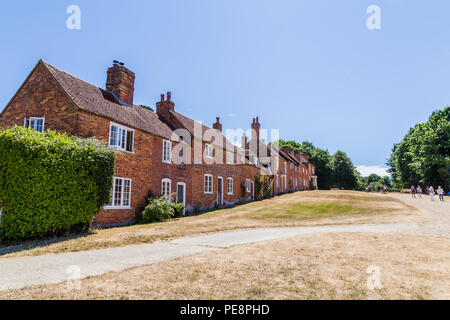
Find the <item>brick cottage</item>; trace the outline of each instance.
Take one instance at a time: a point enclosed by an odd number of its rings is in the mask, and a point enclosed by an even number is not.
[[[159,195],[173,195],[173,200],[185,204],[185,213],[236,204],[240,202],[253,200],[255,195],[255,177],[261,175],[273,183],[274,195],[310,188],[310,183],[317,187],[317,179],[314,173],[314,167],[308,160],[308,155],[300,152],[292,153],[289,148],[278,149],[265,145],[260,138],[261,125],[258,118],[253,119],[251,126],[251,140],[244,133],[241,147],[234,146],[222,133],[222,125],[219,117],[210,128],[177,112],[170,92],[161,96],[161,100],[156,104],[156,112],[133,103],[135,74],[116,61],[107,73],[106,89],[102,89],[83,81],[40,60],[36,66],[0,115],[0,128],[7,128],[15,125],[28,127],[40,132],[50,129],[82,137],[95,137],[106,142],[110,148],[117,150],[116,164],[112,202],[100,210],[95,217],[94,224],[98,226],[113,226],[133,223],[139,210],[145,202],[149,191]]]

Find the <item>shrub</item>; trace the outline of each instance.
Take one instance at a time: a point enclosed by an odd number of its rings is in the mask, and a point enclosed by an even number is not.
[[[273,197],[273,184],[274,176],[272,175],[268,175],[270,176],[266,176],[266,178],[263,190],[264,198],[264,199],[268,199]]]
[[[138,223],[143,223],[162,222],[174,217],[175,216],[180,216],[184,208],[182,203],[175,203],[171,201],[169,197],[163,196],[158,198],[154,197],[149,198],[148,203],[144,210],[139,214],[138,219]]]
[[[4,239],[25,239],[42,237],[72,230],[80,230],[80,226],[89,226],[93,217],[100,207],[110,202],[114,171],[115,155],[113,151],[105,147],[98,141],[91,139],[72,138],[67,135],[49,131],[41,133],[20,127],[16,127],[11,129],[0,132],[0,204],[3,208],[0,224],[0,237]]]
[[[240,185],[241,197],[245,202],[247,195],[246,184],[242,182]]]
[[[255,178],[255,199],[258,200],[262,200],[264,197],[264,188],[265,184],[264,177],[260,175],[257,175]]]

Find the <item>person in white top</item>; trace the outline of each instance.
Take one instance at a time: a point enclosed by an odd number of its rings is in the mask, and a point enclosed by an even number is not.
[[[430,186],[428,189],[431,201],[434,201],[434,197],[435,191],[433,187],[434,186]]]
[[[444,201],[444,191],[440,185],[437,190],[437,194],[439,195],[439,199],[440,201]]]
[[[418,185],[416,192],[417,190],[418,197],[421,198],[422,192],[422,188],[419,186]]]

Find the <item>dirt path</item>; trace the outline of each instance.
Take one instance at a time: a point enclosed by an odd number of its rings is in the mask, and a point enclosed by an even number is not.
[[[409,195],[405,194],[391,194],[388,196],[394,197],[408,204],[429,212],[433,214],[433,218],[422,222],[413,223],[409,223],[406,229],[401,231],[408,233],[435,236],[439,236],[450,237],[450,198],[446,197],[445,202],[439,202],[436,196],[433,203],[428,196],[422,196],[422,198],[413,198]]]
[[[418,199],[410,199],[408,195],[392,194],[390,195],[412,205],[432,213],[432,218],[427,221],[377,225],[352,225],[313,227],[272,228],[229,231],[182,238],[167,242],[98,250],[31,257],[0,259],[0,291],[5,290],[22,288],[28,286],[62,282],[68,280],[75,269],[81,278],[103,274],[108,272],[124,270],[131,267],[146,265],[212,250],[218,250],[238,245],[242,245],[286,238],[309,234],[330,233],[398,233],[417,234],[450,237],[450,202],[442,203],[436,202],[432,203],[428,198]]]

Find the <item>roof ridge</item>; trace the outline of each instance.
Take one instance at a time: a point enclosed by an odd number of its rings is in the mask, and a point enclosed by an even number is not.
[[[43,62],[46,67],[50,67],[54,69],[59,72],[61,72],[73,78],[86,84],[104,91],[108,91],[97,86],[82,79],[74,75],[56,67],[52,65],[41,59],[40,61]]]

